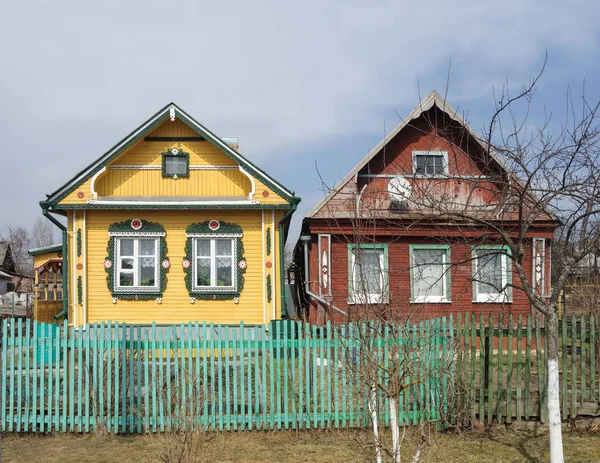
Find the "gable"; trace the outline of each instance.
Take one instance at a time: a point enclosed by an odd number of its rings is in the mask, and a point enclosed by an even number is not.
[[[375,153],[358,168],[353,170],[353,176],[333,191],[319,209],[312,213],[312,217],[352,217],[356,215],[357,200],[360,194],[361,208],[383,218],[391,212],[392,203],[388,190],[390,180],[397,177],[404,177],[410,183],[414,206],[432,198],[450,198],[454,201],[474,207],[491,206],[500,200],[498,187],[492,180],[503,173],[499,165],[485,153],[481,146],[457,124],[449,124],[444,118],[444,113],[438,108],[434,106],[406,125],[392,137]],[[436,178],[415,175],[414,155],[432,153],[442,154],[447,168],[443,176]],[[390,216],[399,218],[398,211],[394,211]],[[412,212],[408,208],[405,213]]]
[[[4,270],[5,272],[16,273],[16,268],[14,260],[12,254],[11,248],[9,244],[5,242],[0,242],[0,269]]]
[[[87,205],[93,206],[105,199],[139,200],[145,197],[156,198],[172,197],[182,201],[194,199],[201,201],[205,198],[243,198],[250,200],[259,195],[261,204],[287,204],[300,202],[298,197],[248,161],[217,137],[190,117],[174,104],[170,104],[116,145],[98,160],[49,197],[47,204],[65,209]],[[190,156],[190,178],[164,178],[162,174],[162,153],[175,147]]]

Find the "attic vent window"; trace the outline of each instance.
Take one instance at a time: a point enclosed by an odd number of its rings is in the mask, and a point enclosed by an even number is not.
[[[414,174],[424,176],[440,176],[448,173],[448,156],[446,151],[413,151],[413,170]]]
[[[176,179],[182,177],[189,177],[189,154],[177,148],[172,148],[162,153],[162,177],[172,178]]]

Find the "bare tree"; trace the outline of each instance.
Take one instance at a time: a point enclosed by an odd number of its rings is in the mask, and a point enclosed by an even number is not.
[[[584,93],[576,99],[567,91],[565,119],[560,124],[548,113],[543,121],[533,121],[530,117],[542,71],[514,94],[507,85],[494,95],[496,106],[483,137],[472,131],[464,119],[443,101],[437,103],[442,111],[428,110],[412,127],[416,132],[440,134],[449,141],[446,163],[454,167],[451,171],[423,165],[424,170],[405,175],[410,184],[410,196],[399,203],[391,202],[387,186],[364,188],[357,180],[352,188],[344,184],[335,192],[339,200],[330,211],[331,233],[340,236],[340,230],[347,230],[343,239],[352,244],[360,235],[370,243],[377,243],[384,234],[388,243],[398,239],[403,233],[419,227],[429,229],[427,236],[452,249],[452,262],[448,264],[432,253],[406,265],[405,271],[420,272],[421,267],[439,266],[442,272],[423,277],[431,279],[420,289],[430,291],[450,272],[473,275],[463,291],[482,289],[486,298],[477,302],[494,302],[499,309],[512,302],[513,295],[529,302],[532,308],[544,317],[547,333],[548,371],[547,380],[551,459],[555,463],[563,461],[559,389],[558,351],[558,300],[573,273],[588,257],[600,255],[600,139],[599,102],[589,102]],[[415,310],[402,295],[407,293],[407,288],[394,288],[390,280],[387,290],[398,297],[394,304],[368,305],[368,319],[386,319]],[[360,305],[349,306],[334,295],[319,304],[333,313],[337,306],[343,310],[358,310]],[[353,203],[356,213],[345,218],[336,213],[344,201]],[[546,268],[548,253],[553,259],[551,279]],[[361,281],[371,284],[379,279],[366,275]],[[375,229],[390,228],[390,233],[378,234]],[[384,143],[382,160],[383,166],[387,163]],[[436,171],[431,176],[427,168]]]
[[[431,183],[416,190],[411,198],[411,210],[418,221],[439,224],[443,221],[461,229],[465,241],[483,241],[492,239],[504,247],[485,251],[486,256],[472,256],[472,259],[504,259],[512,264],[518,277],[515,281],[498,281],[496,293],[515,291],[525,294],[535,310],[544,316],[548,339],[548,373],[547,380],[551,459],[553,463],[563,462],[559,389],[558,340],[558,304],[560,295],[573,272],[588,255],[597,256],[600,250],[600,124],[598,111],[600,102],[590,103],[583,94],[577,104],[569,91],[565,119],[560,125],[549,116],[537,124],[529,119],[541,73],[512,95],[507,86],[495,95],[496,108],[484,137],[479,140],[487,155],[479,160],[490,174],[484,178],[461,179],[465,193],[458,196]],[[546,251],[544,246],[537,248],[533,238],[540,223],[561,223],[551,243],[560,243],[560,252],[553,253],[553,286],[550,290],[544,282],[543,256]],[[451,119],[446,127],[456,137],[477,136],[455,127]],[[493,198],[494,207],[476,201],[483,195]],[[470,237],[467,231],[474,228],[481,231],[476,237]],[[476,272],[475,282],[490,285],[489,278],[479,280]],[[532,263],[533,269],[527,267],[527,263]],[[470,256],[463,256],[465,262]]]
[[[34,223],[31,234],[31,242],[32,246],[36,247],[40,247],[49,246],[56,243],[55,238],[54,231],[55,229],[49,221],[42,218],[38,218]]]

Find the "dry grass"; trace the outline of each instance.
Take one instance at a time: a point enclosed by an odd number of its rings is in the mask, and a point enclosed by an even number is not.
[[[302,432],[298,435],[285,432],[213,433],[203,447],[201,461],[220,462],[344,462],[348,463],[372,461],[371,454],[360,442],[368,442],[368,434],[362,431],[318,431]],[[45,436],[23,435],[5,435],[3,441],[3,462],[144,462],[157,461],[163,436],[109,436],[103,437],[54,434]],[[548,447],[548,436],[506,431],[502,428],[489,432],[470,432],[459,435],[443,433],[434,437],[431,448],[421,461],[428,462],[543,462],[549,460]],[[567,432],[565,436],[565,461],[574,462],[600,461],[600,434]],[[413,442],[407,441],[403,448],[403,461],[410,461]]]

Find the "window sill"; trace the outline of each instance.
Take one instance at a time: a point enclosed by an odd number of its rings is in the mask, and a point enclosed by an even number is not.
[[[453,302],[450,300],[419,300],[415,301],[413,300],[409,302],[412,304],[450,304]]]
[[[236,288],[232,286],[231,287],[227,286],[228,287],[222,286],[218,286],[216,287],[196,287],[192,288],[192,292],[197,293],[223,293],[236,292]]]
[[[114,289],[113,293],[116,294],[124,294],[141,293],[145,294],[148,293],[159,293],[160,289],[157,287],[151,287],[144,286],[140,287],[136,287],[118,288]]]
[[[513,302],[512,300],[506,299],[497,299],[493,298],[495,299],[481,300],[472,300],[472,303],[477,304],[512,304]]]
[[[351,299],[349,298],[347,302],[348,305],[379,305],[377,304],[384,305],[389,305],[389,299],[386,298],[382,300],[374,300],[370,299],[366,301],[363,301],[355,299]]]

